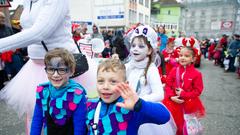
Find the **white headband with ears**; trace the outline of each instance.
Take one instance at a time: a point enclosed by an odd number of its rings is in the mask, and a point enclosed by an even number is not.
[[[130,39],[130,41],[131,43],[134,37],[142,35],[143,36],[147,38],[147,39],[150,43],[153,49],[157,48],[157,40],[158,36],[154,29],[148,25],[140,25],[142,26],[138,26],[133,32]]]

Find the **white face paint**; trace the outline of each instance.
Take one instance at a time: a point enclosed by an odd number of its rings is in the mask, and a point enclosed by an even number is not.
[[[49,64],[47,65],[46,66],[46,67],[49,72],[47,72],[47,75],[49,80],[54,87],[58,89],[59,88],[66,85],[68,82],[69,78],[72,74],[69,68],[65,65],[63,60],[61,60],[63,59],[59,57],[55,57],[51,59]]]
[[[151,54],[151,51],[146,44],[145,44],[143,39],[138,38],[134,38],[134,39],[131,45],[130,51],[131,55],[135,61],[139,61],[137,62],[144,60],[147,56]]]

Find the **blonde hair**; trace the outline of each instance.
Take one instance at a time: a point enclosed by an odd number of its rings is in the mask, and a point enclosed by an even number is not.
[[[50,64],[50,60],[53,58],[58,57],[62,58],[63,61],[65,65],[69,68],[70,68],[70,69],[73,74],[76,66],[76,63],[73,55],[67,50],[63,48],[56,48],[47,52],[44,58],[44,63],[45,65],[49,65]]]
[[[126,68],[125,66],[120,60],[116,59],[108,59],[101,61],[99,65],[97,70],[97,74],[98,74],[100,70],[110,72],[110,71],[114,72],[121,71],[123,72],[124,81],[126,81]]]

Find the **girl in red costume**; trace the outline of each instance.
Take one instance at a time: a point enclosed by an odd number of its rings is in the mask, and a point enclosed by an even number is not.
[[[172,68],[177,66],[178,56],[178,52],[174,50],[174,44],[175,46],[174,42],[175,38],[169,38],[168,40],[166,49],[163,50],[162,55],[163,53],[166,69],[166,75],[168,75]]]
[[[190,114],[195,116],[198,118],[203,117],[205,114],[205,109],[199,97],[200,97],[201,94],[203,90],[203,85],[202,76],[200,72],[194,68],[195,50],[191,47],[187,46],[182,48],[179,55],[179,66],[176,67],[172,69],[167,78],[167,80],[165,90],[165,98],[163,102],[171,112],[173,116],[178,129],[177,130],[177,135],[185,135],[184,130],[185,132],[184,125],[185,123],[184,118],[184,114]]]

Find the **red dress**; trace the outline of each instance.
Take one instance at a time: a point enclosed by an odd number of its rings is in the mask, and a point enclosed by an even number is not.
[[[178,64],[176,59],[179,57],[177,56],[179,56],[177,51],[175,50],[164,49],[162,53],[164,57],[165,58],[163,59],[168,58],[170,59],[167,61],[165,61],[166,73],[166,75],[168,75],[173,67],[176,67]]]
[[[181,65],[177,67],[172,69],[167,78],[167,80],[165,90],[165,98],[163,102],[167,107],[172,114],[178,129],[177,131],[177,135],[182,135],[183,133],[184,119],[183,115],[186,114],[190,114],[194,113],[198,117],[203,117],[205,114],[205,109],[199,97],[201,94],[203,90],[203,85],[202,76],[200,72],[194,68],[193,64],[186,67],[186,68],[182,66]],[[180,96],[184,101],[184,103],[183,104],[179,104],[174,102],[169,98],[176,95],[175,90],[177,87],[176,70],[178,67],[179,69],[179,87],[183,89]]]

